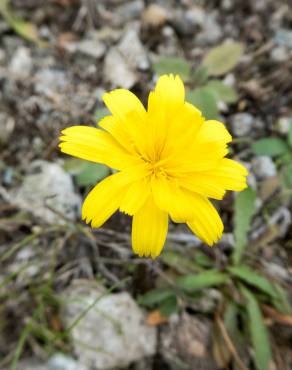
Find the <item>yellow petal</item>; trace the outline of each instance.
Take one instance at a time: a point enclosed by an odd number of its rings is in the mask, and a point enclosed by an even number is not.
[[[152,189],[153,195],[155,202],[159,208],[169,213],[173,221],[178,223],[187,221],[193,219],[194,209],[189,201],[187,192],[182,189],[173,181],[169,181],[162,176],[160,177],[153,176],[151,180]]]
[[[156,205],[151,195],[147,200],[141,209],[133,216],[132,229],[132,241],[133,251],[140,256],[152,256],[150,257],[155,258],[160,254],[165,242],[168,228],[168,216],[166,212],[159,209]]]
[[[82,159],[105,164],[113,168],[120,170],[142,163],[138,156],[131,155],[123,149],[111,135],[104,131],[93,127],[83,126],[73,126],[63,130],[60,139],[62,141],[59,145],[62,152]]]
[[[178,75],[175,76],[171,74],[169,75],[162,75],[158,80],[156,84],[154,92],[160,97],[161,103],[166,105],[167,107],[171,107],[171,104],[178,106],[184,103],[185,95],[185,91],[183,82]]]
[[[194,217],[192,221],[187,222],[187,224],[194,234],[199,238],[210,246],[211,246],[221,238],[223,231],[224,227],[221,219],[218,213],[214,207],[208,199],[194,194],[189,197],[192,198],[192,203],[195,210]]]
[[[218,121],[214,120],[207,120],[201,127],[196,137],[196,141],[201,143],[220,142],[223,144],[225,144],[232,141],[232,137],[224,125],[224,124]]]
[[[133,93],[128,90],[122,89],[117,89],[103,95],[103,99],[106,105],[115,118],[119,119],[121,121],[125,121],[129,112],[136,111],[142,118],[146,113],[145,109],[140,101]]]
[[[226,191],[227,190],[240,191],[247,187],[246,181],[247,171],[244,166],[230,159],[224,158],[220,161],[217,167],[211,170],[203,172],[195,172],[180,178],[179,182],[181,186],[194,192],[210,198],[218,199],[222,199]]]
[[[149,177],[147,177],[132,183],[125,192],[120,205],[120,211],[121,211],[129,215],[134,215],[144,204],[150,193],[151,188],[150,185]]]
[[[108,177],[96,185],[86,198],[82,208],[82,217],[87,223],[91,223],[93,227],[100,227],[119,207],[124,196],[125,192],[130,184],[144,177],[145,175],[145,168],[140,166],[135,168],[131,168],[129,171],[125,170],[117,173]]]

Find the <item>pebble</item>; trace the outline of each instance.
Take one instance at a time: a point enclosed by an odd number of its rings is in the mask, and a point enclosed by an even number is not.
[[[275,126],[276,132],[277,130],[280,134],[287,135],[289,132],[290,128],[292,125],[292,117],[280,117],[277,121]]]
[[[181,316],[175,315],[171,316],[169,324],[162,327],[161,334],[161,355],[169,365],[173,369],[174,359],[176,359],[185,365],[183,368],[204,370],[217,369],[217,367],[212,355],[212,322],[206,318],[201,316],[192,316],[184,312]]]
[[[111,294],[104,294],[104,288],[99,286],[81,285],[76,284],[65,292],[64,306],[61,315],[65,327],[69,327],[84,312],[95,302],[95,304],[71,331],[71,341],[76,355],[80,363],[90,368],[101,370],[107,369],[127,367],[133,362],[155,354],[157,342],[157,332],[156,327],[147,325],[145,321],[146,317],[143,311],[139,307],[131,296],[126,292]]]
[[[62,167],[55,163],[51,163],[46,161],[38,160],[33,162],[32,162],[28,169],[28,173],[24,178],[22,185],[15,193],[13,198],[17,206],[33,213],[35,217],[39,218],[50,224],[64,224],[65,222],[61,215],[70,220],[75,220],[81,209],[81,197],[75,193],[72,179],[69,174],[64,171]],[[45,205],[57,211],[55,213]]]
[[[231,117],[230,122],[232,132],[235,136],[240,137],[250,134],[253,125],[254,119],[254,118],[251,114],[247,113],[238,113],[236,114],[235,114]]]
[[[10,63],[9,68],[10,72],[16,75],[14,76],[16,77],[28,77],[30,74],[32,70],[33,66],[33,62],[30,49],[22,46],[18,47],[13,56]]]
[[[262,180],[266,178],[275,176],[277,174],[277,170],[275,164],[272,159],[268,156],[256,156],[252,161],[252,168],[255,175],[259,180]]]
[[[209,44],[213,44],[217,42],[222,38],[223,34],[223,33],[222,29],[220,25],[217,21],[215,15],[211,13],[211,14],[206,15],[205,19],[202,26],[202,31],[197,35],[196,40],[197,44],[200,45],[204,46]]]
[[[56,92],[63,92],[68,85],[68,79],[65,72],[61,70],[49,68],[44,68],[37,72],[35,76],[36,81],[35,88],[36,92],[40,94],[48,95],[52,95]]]
[[[278,63],[284,62],[289,59],[289,54],[287,48],[283,46],[277,46],[272,49],[270,54],[271,58],[271,60]]]

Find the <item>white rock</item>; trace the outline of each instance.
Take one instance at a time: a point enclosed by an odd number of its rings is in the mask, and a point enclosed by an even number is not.
[[[57,164],[39,160],[32,163],[27,171],[32,173],[25,176],[22,186],[14,193],[14,200],[17,205],[32,212],[35,216],[40,218],[48,223],[56,223],[60,224],[64,223],[64,219],[57,213],[61,214],[68,219],[74,220],[79,213],[81,206],[81,197],[75,193],[72,180],[69,174],[67,173]],[[58,212],[56,213],[45,206],[47,205]]]
[[[251,132],[252,126],[253,126],[254,118],[251,114],[247,113],[238,113],[232,116],[230,121],[232,132],[233,132],[235,136],[239,137],[247,135]]]
[[[131,28],[126,31],[123,37],[118,46],[119,51],[126,61],[133,69],[137,69],[143,71],[150,69],[150,63],[146,52],[141,42],[138,34],[138,30],[135,28]]]
[[[270,55],[272,60],[276,62],[285,62],[289,57],[289,53],[287,49],[283,46],[279,46],[272,48]]]
[[[105,79],[109,82],[115,87],[119,86],[123,88],[128,89],[134,86],[138,81],[138,76],[136,72],[128,65],[124,58],[121,54],[116,47],[110,49],[105,58],[104,67],[104,71]]]
[[[276,128],[278,132],[284,135],[287,135],[289,131],[291,126],[292,126],[292,121],[291,117],[283,117],[279,118],[276,124]]]
[[[173,315],[168,325],[162,328],[161,337],[161,353],[163,357],[168,363],[171,369],[185,368],[205,370],[218,369],[212,355],[212,323],[204,317],[200,316],[196,317],[185,313],[180,317]],[[175,365],[180,363],[185,365],[181,367]]]
[[[86,314],[71,331],[71,338],[75,353],[81,363],[90,368],[102,370],[106,369],[126,367],[131,363],[147,356],[151,356],[155,354],[157,337],[156,328],[146,325],[145,320],[145,316],[136,303],[129,294],[125,292],[101,296],[102,294],[99,288],[86,286],[80,287],[74,286],[66,293],[65,300],[65,304],[62,315],[65,327],[69,327],[86,309],[95,302],[96,303]]]
[[[252,165],[253,171],[257,178],[260,179],[265,179],[265,178],[274,176],[278,173],[277,172],[275,164],[271,158],[267,156],[256,156],[252,161]]]
[[[46,362],[41,362],[36,359],[29,359],[21,361],[18,365],[18,369],[25,370],[88,370],[86,367],[77,362],[72,358],[63,354],[59,353],[54,355]]]
[[[95,59],[98,59],[102,57],[105,53],[106,49],[105,44],[100,41],[96,39],[92,38],[93,39],[85,39],[77,43],[76,44],[76,51],[80,52],[80,54],[83,54],[91,57]]]
[[[10,63],[9,70],[17,76],[24,77],[28,77],[30,74],[32,70],[33,64],[30,49],[20,46],[15,52]]]

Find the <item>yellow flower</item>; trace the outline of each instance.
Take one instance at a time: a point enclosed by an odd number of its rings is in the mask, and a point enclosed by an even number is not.
[[[105,94],[103,100],[112,114],[102,119],[99,124],[100,128],[81,126],[73,126],[62,131],[60,148],[62,152],[90,161],[102,163],[119,171],[97,184],[87,197],[83,205],[82,218],[94,228],[100,227],[117,209],[133,217],[132,224],[132,244],[134,252],[140,256],[150,256],[154,259],[160,254],[165,242],[168,228],[168,215],[175,223],[186,223],[195,235],[210,246],[220,239],[223,231],[223,224],[216,210],[208,198],[222,199],[227,190],[242,191],[246,186],[246,169],[240,164],[224,157],[228,154],[227,144],[233,139],[222,123],[214,120],[205,120],[200,111],[189,103],[185,102],[185,91],[183,81],[177,76],[165,75],[160,77],[154,90],[149,95],[147,112],[135,95],[126,89],[117,89]]]

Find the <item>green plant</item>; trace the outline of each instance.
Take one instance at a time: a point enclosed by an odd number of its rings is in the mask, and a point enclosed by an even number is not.
[[[154,71],[159,75],[171,73],[180,75],[183,80],[188,83],[189,89],[187,92],[187,100],[199,108],[207,119],[216,119],[219,115],[218,102],[230,103],[234,103],[239,99],[236,90],[232,87],[225,84],[218,78],[231,70],[238,62],[243,52],[243,48],[242,44],[235,42],[228,42],[220,45],[210,50],[206,55],[197,69],[193,70],[191,64],[183,58],[173,57],[162,57],[153,65]]]
[[[275,158],[277,166],[280,168],[281,174],[282,183],[285,189],[292,189],[292,117],[290,123],[288,134],[286,140],[276,137],[268,137],[260,139],[256,141],[252,144],[252,148],[253,152],[257,155],[264,155],[269,156]]]
[[[220,325],[214,328],[214,349],[218,363],[227,365],[231,361],[237,363],[242,361],[238,355],[246,346],[246,342],[250,342],[254,352],[253,360],[258,370],[268,370],[272,359],[272,353],[268,331],[265,325],[261,307],[271,306],[281,314],[290,314],[290,307],[285,292],[279,283],[272,280],[261,269],[260,264],[254,262],[245,252],[248,241],[247,235],[251,225],[252,217],[255,212],[255,204],[256,196],[252,189],[248,188],[243,192],[238,194],[235,203],[235,247],[227,263],[218,270],[214,261],[201,251],[194,251],[187,255],[172,251],[166,251],[162,256],[164,264],[168,266],[172,280],[167,279],[167,282],[139,297],[139,303],[147,307],[160,310],[162,315],[173,313],[204,297],[208,288],[216,289],[221,293],[223,298],[220,307],[216,307],[214,313]],[[235,352],[229,351],[223,339],[224,335],[216,333],[219,329],[224,331],[225,336],[231,341]]]

